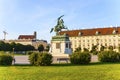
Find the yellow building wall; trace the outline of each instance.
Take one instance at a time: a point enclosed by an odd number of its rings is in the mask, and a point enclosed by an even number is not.
[[[112,46],[114,46],[118,52],[118,48],[120,45],[120,35],[118,34],[114,34],[116,35],[98,35],[88,36],[84,36],[70,37],[70,40],[72,44],[71,46],[73,50],[73,51],[78,47],[80,46],[82,50],[85,48],[89,49],[90,50],[91,50],[93,45],[97,45],[97,43],[100,51],[101,44],[102,45],[107,47]]]

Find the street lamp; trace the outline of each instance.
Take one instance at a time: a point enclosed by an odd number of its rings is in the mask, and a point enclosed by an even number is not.
[[[15,47],[14,49],[13,47],[13,59],[15,65],[15,63],[14,52]]]
[[[14,57],[14,47],[13,49],[13,59]]]

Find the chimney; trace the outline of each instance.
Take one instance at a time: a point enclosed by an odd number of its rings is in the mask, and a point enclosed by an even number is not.
[[[34,35],[35,41],[37,38],[37,33],[38,32],[34,31]]]

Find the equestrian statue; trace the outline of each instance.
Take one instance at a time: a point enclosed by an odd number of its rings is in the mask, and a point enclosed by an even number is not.
[[[63,19],[60,19],[65,15],[61,15],[63,16],[58,17],[57,21],[57,25],[55,27],[51,29],[50,33],[54,31],[54,33],[55,31],[57,36],[62,29],[66,29],[68,28],[64,26],[64,22]]]

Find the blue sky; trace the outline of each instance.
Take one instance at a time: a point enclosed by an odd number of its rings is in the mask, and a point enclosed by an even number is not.
[[[33,34],[34,31],[37,31],[37,38],[40,39],[44,39],[50,42],[51,38],[51,36],[55,35],[54,33],[50,34],[50,29],[56,25],[57,18],[62,15],[64,14],[63,21],[64,19],[65,24],[70,30],[77,29],[95,28],[102,27],[120,26],[120,5],[120,0],[0,0],[0,39],[3,39],[3,32],[4,30],[8,32],[7,39],[17,39],[19,35],[23,34],[30,35],[28,34]]]

